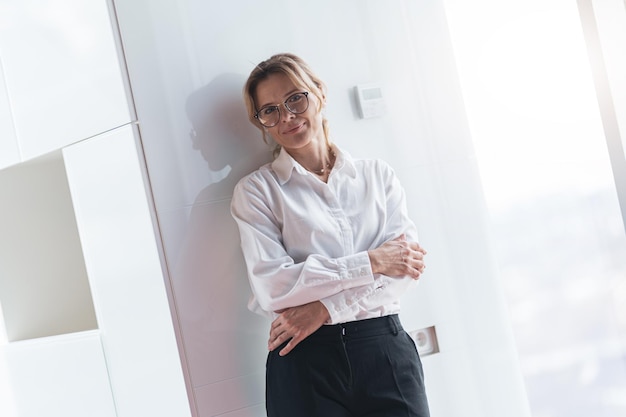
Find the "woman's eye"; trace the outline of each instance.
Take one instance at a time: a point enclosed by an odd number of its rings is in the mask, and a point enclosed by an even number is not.
[[[301,100],[303,96],[300,92],[289,97],[288,100],[289,103],[293,103],[297,102]]]
[[[261,110],[261,113],[264,115],[270,115],[274,113],[277,109],[277,107],[275,106],[270,106]]]

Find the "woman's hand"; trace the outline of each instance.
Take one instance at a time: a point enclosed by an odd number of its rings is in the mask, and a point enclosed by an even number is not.
[[[372,272],[385,275],[391,277],[400,277],[409,276],[415,280],[419,279],[425,268],[424,257],[427,252],[416,242],[411,242],[407,241],[405,235],[401,236],[393,240],[387,242],[375,249],[368,251],[372,268]]]
[[[268,347],[271,352],[289,339],[287,344],[279,353],[280,356],[285,356],[298,344],[303,340],[322,326],[330,317],[327,308],[319,301],[310,303],[280,311],[280,316],[275,319],[271,325]]]

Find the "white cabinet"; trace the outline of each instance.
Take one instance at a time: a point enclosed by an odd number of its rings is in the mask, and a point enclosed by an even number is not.
[[[0,268],[0,301],[9,343],[6,348],[9,369],[20,417],[116,416],[187,417],[191,414],[168,298],[148,192],[134,127],[129,125],[0,171]]]
[[[149,195],[144,180],[143,167],[133,126],[125,126],[113,131],[65,148],[63,154],[88,276],[105,354],[118,417],[148,416],[153,417],[186,417],[191,415],[160,257],[157,237],[152,219]]]
[[[7,337],[10,342],[96,329],[97,324],[71,199],[61,152],[60,151],[0,170],[0,281],[0,305],[3,311]]]
[[[0,58],[4,71],[4,79],[0,83],[5,85],[23,161],[122,125],[131,120],[125,88],[107,1],[55,0],[25,0],[21,1],[4,2],[0,16]],[[4,118],[6,104],[0,103],[0,117]],[[1,130],[8,129],[2,120]]]
[[[42,338],[12,343],[5,349],[11,375],[19,417],[117,417],[108,378],[106,364],[98,331],[91,331],[47,338]]]

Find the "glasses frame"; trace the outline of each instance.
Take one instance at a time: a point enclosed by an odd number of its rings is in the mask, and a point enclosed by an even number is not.
[[[296,92],[289,96],[282,104],[286,110],[293,114],[301,114],[308,110],[310,103],[308,98],[309,92],[305,91]],[[276,126],[280,122],[281,118],[280,108],[280,104],[276,105],[269,105],[265,106],[257,111],[254,116],[259,122],[263,126],[268,128]],[[275,108],[278,112],[278,116],[277,121],[273,124],[266,124],[262,122],[259,116],[259,113],[268,108]],[[305,95],[304,96],[307,104],[304,110],[298,112],[294,111],[289,107],[288,102],[292,97],[299,94]]]

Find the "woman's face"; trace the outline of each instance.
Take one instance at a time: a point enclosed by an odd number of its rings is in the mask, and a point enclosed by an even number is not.
[[[258,84],[255,93],[255,102],[257,106],[257,110],[269,105],[279,105],[280,119],[276,125],[266,129],[276,142],[292,155],[304,152],[320,144],[325,144],[322,122],[322,114],[318,111],[319,105],[317,97],[309,92],[308,96],[309,104],[307,109],[303,113],[293,114],[285,108],[284,102],[294,94],[304,92],[302,88],[296,86],[285,74],[272,74]]]

